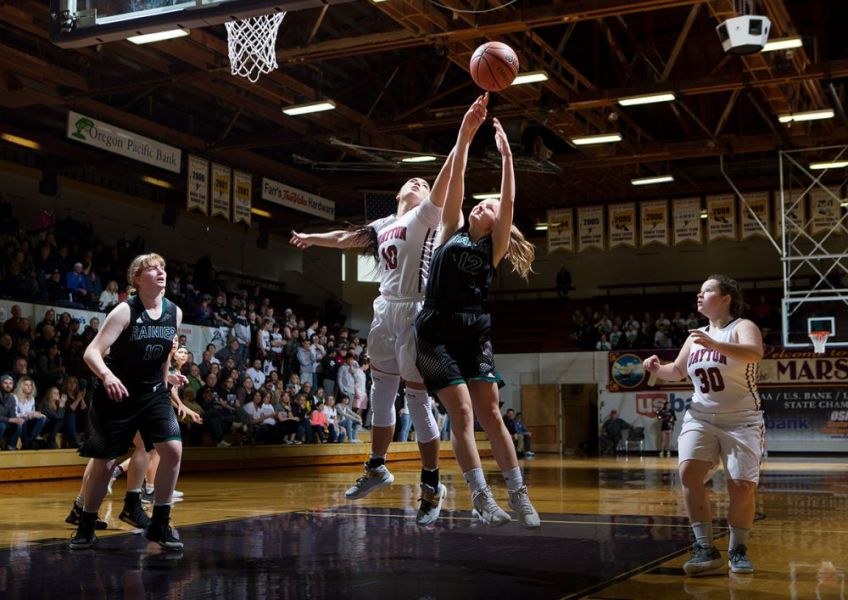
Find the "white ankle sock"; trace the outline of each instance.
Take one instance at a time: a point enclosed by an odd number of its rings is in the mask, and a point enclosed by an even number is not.
[[[728,550],[731,550],[740,545],[747,545],[750,529],[743,529],[730,526],[730,539],[729,541]]]
[[[473,495],[477,491],[486,487],[486,483],[484,474],[482,468],[475,468],[463,473],[463,475]]]
[[[516,467],[502,473],[510,491],[516,491],[524,485],[522,473],[520,467]]]
[[[700,546],[709,548],[713,546],[713,539],[712,522],[698,522],[691,525],[697,542]]]

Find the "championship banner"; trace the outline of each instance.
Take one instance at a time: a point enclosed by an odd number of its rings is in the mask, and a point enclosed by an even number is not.
[[[578,207],[577,212],[578,246],[578,251],[583,251],[594,247],[604,251],[604,229],[603,206],[592,206],[588,207]]]
[[[796,203],[797,194],[786,194],[784,214],[780,216],[777,223],[778,231],[778,235],[782,237],[784,228],[794,235],[806,230],[806,225],[807,215],[806,208],[807,196],[801,197]]]
[[[736,200],[735,196],[731,195],[724,195],[707,197],[707,217],[708,242],[712,242],[719,239],[726,238],[733,240],[737,240],[737,228],[735,204]]]
[[[188,162],[187,185],[187,210],[197,210],[206,215],[208,214],[209,182],[209,161],[200,157],[193,155],[188,155]]]
[[[669,246],[668,213],[668,202],[664,200],[644,202],[640,203],[641,245],[643,247],[649,244],[654,243],[665,246]]]
[[[233,205],[233,223],[243,222],[249,226],[251,222],[252,179],[251,174],[242,171],[234,170],[233,189],[234,202]]]
[[[827,190],[819,188],[810,191],[810,208],[811,226],[810,233],[815,234],[832,230],[836,224],[840,219],[841,207],[839,197],[838,190]],[[837,229],[836,232],[842,231]]]
[[[548,253],[558,250],[564,250],[568,252],[574,252],[574,213],[573,208],[567,208],[563,209],[547,210],[547,218],[548,228],[547,233]]]
[[[619,246],[625,246],[636,247],[636,215],[634,203],[610,204],[608,208],[609,248],[612,249]]]
[[[744,197],[744,202],[740,202],[740,218],[742,238],[744,240],[756,236],[767,237],[767,231],[771,231],[770,226],[770,209],[769,192],[750,193]],[[751,214],[752,210],[765,227],[766,231],[760,226]]]
[[[286,185],[268,178],[262,178],[262,199],[285,207],[317,216],[329,220],[335,220],[335,203],[327,199]]]
[[[212,162],[212,190],[211,217],[221,216],[230,219],[231,190],[231,168]]]
[[[701,224],[701,202],[700,198],[687,198],[673,201],[673,226],[674,246],[688,241],[700,244],[703,243],[702,229]]]

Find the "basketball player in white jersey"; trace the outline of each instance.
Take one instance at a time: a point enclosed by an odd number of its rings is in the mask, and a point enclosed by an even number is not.
[[[764,354],[761,331],[752,321],[738,317],[743,305],[737,282],[724,275],[712,275],[703,284],[697,297],[698,311],[710,320],[708,326],[693,330],[674,362],[662,365],[655,354],[642,363],[646,371],[668,381],[676,381],[689,376],[694,384],[694,394],[683,422],[679,439],[679,467],[685,505],[696,539],[692,549],[693,557],[682,566],[687,574],[696,576],[713,572],[722,567],[723,561],[713,542],[712,514],[705,482],[720,458],[724,465],[729,501],[728,521],[730,525],[729,558],[728,564],[732,573],[753,573],[753,566],[747,555],[747,544],[755,513],[755,497],[764,445],[764,422],[757,387],[758,364]]]
[[[398,192],[398,208],[395,215],[377,220],[360,229],[335,231],[319,234],[292,233],[291,244],[302,249],[313,245],[343,249],[356,248],[372,251],[379,263],[380,293],[373,303],[374,314],[368,339],[368,349],[372,370],[371,408],[373,417],[371,455],[365,466],[365,472],[344,495],[353,501],[392,483],[395,478],[385,465],[386,455],[394,434],[396,416],[394,402],[401,378],[405,383],[405,395],[422,457],[421,504],[416,520],[419,525],[431,524],[438,516],[446,490],[438,475],[439,429],[429,408],[428,396],[417,368],[413,323],[424,299],[431,252],[441,219],[454,153],[452,149],[431,189],[425,180],[418,178],[409,179]],[[485,112],[481,97],[473,104],[474,110]]]

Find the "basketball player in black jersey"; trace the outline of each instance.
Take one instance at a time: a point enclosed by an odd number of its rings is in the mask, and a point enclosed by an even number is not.
[[[166,282],[165,260],[157,254],[146,254],[135,257],[128,270],[128,280],[138,291],[108,314],[102,328],[86,350],[84,359],[97,378],[94,387],[87,439],[80,450],[80,454],[94,459],[85,485],[83,510],[76,533],[70,544],[71,549],[88,548],[96,543],[95,529],[98,509],[106,493],[111,474],[118,458],[125,455],[138,431],[147,450],[155,447],[161,459],[156,476],[153,514],[144,531],[146,538],[170,550],[181,550],[183,545],[169,526],[172,497],[179,471],[182,449],[180,430],[170,400],[168,384],[182,385],[187,381],[183,375],[169,372],[169,357],[182,317],[182,311],[162,295]]]
[[[489,437],[495,459],[503,473],[509,488],[509,503],[524,527],[540,527],[540,520],[528,497],[512,440],[500,415],[498,387],[501,379],[495,369],[490,333],[490,318],[482,307],[497,266],[503,258],[509,259],[516,271],[524,278],[530,273],[534,248],[512,224],[515,189],[511,150],[505,133],[498,120],[494,120],[496,145],[502,157],[503,170],[500,202],[487,199],[473,208],[465,226],[461,208],[464,191],[464,174],[470,142],[485,118],[485,111],[475,111],[473,107],[464,116],[457,142],[448,195],[442,215],[441,230],[431,262],[424,307],[416,319],[418,367],[429,390],[437,394],[450,415],[454,453],[471,490],[475,515],[486,525],[501,525],[511,521],[510,516],[498,506],[484,477],[474,435],[473,424],[475,414]]]

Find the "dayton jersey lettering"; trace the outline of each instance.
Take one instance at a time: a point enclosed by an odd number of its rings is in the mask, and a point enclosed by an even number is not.
[[[164,366],[168,359],[177,330],[176,315],[176,305],[163,297],[162,313],[158,319],[152,319],[144,308],[138,296],[133,294],[126,301],[130,308],[130,323],[110,348],[109,353],[105,358],[106,365],[121,381],[127,389],[130,400],[144,399],[158,393],[167,393],[167,387],[164,383]]]
[[[697,411],[711,413],[729,413],[753,410],[760,410],[760,400],[757,390],[758,364],[738,361],[693,342],[687,362],[687,371],[694,384],[695,392],[692,399],[692,408]],[[731,342],[733,332],[740,319],[736,319],[722,329],[717,329],[707,326],[700,329],[713,339],[722,343]]]
[[[432,248],[440,224],[441,208],[434,206],[428,196],[421,204],[401,217],[392,216],[375,221],[369,225],[375,232],[378,245],[380,284],[380,294],[389,300],[420,301],[424,297]]]

